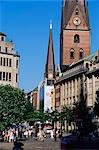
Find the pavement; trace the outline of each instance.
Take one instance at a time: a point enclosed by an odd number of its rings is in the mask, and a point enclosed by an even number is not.
[[[23,150],[99,150],[99,139],[94,139],[89,141],[88,138],[83,138],[83,140],[78,141],[74,138],[72,139],[73,143],[74,143],[72,149],[70,144],[69,147],[65,146],[67,147],[62,146],[65,148],[61,148],[60,140],[58,138],[56,142],[55,143],[54,139],[47,139],[43,142],[37,141],[33,139],[25,140],[27,141],[22,141],[23,145],[24,143]],[[13,143],[10,143],[0,142],[0,150],[12,150],[13,146]]]
[[[24,143],[23,149],[26,150],[60,150],[60,144],[59,140],[55,142],[54,139],[52,140],[49,139],[44,141],[44,142],[37,141],[33,139],[28,139],[30,140],[22,141],[23,145]],[[7,143],[1,142],[0,145],[0,150],[12,150],[13,146],[13,143]]]

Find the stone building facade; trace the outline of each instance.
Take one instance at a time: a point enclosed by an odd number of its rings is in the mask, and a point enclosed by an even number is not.
[[[57,110],[61,111],[63,107],[64,106],[68,106],[73,107],[73,104],[78,101],[80,100],[81,88],[82,86],[83,88],[83,93],[85,98],[87,98],[87,107],[91,108],[90,109],[94,107],[94,105],[96,98],[96,92],[99,88],[99,51],[96,51],[96,53],[89,56],[80,60],[77,62],[69,66],[68,70],[67,71],[63,73],[62,77],[60,77],[57,81],[56,79],[55,88],[55,100],[56,106],[55,106]]]
[[[85,78],[86,83],[85,81],[86,86],[86,90],[87,100],[87,105],[90,107],[94,106],[94,103],[96,99],[96,91],[98,91],[99,89],[99,49],[94,56],[93,58],[95,58],[91,61],[90,62],[89,67],[90,65],[89,69],[86,74],[86,80]]]
[[[20,56],[16,53],[15,54],[14,47],[14,43],[11,41],[7,41],[7,36],[3,33],[0,32],[0,84],[7,85],[5,84],[9,84],[14,87],[18,87],[19,85],[19,60]]]

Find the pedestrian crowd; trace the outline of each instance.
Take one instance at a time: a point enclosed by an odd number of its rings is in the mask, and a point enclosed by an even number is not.
[[[1,133],[3,138],[3,141],[6,142],[14,142],[18,139],[26,139],[30,137],[32,137],[33,133],[33,130],[31,129],[24,129],[20,130],[19,128],[13,128],[9,127],[11,128],[6,129]]]
[[[61,137],[61,133],[59,129],[58,131],[56,127],[55,129],[51,128],[52,129],[48,130],[50,132],[46,132],[46,128],[39,126],[36,125],[32,127],[28,126],[30,127],[25,127],[21,128],[21,129],[17,127],[15,128],[9,127],[2,132],[3,141],[6,142],[14,142],[18,140],[25,140],[30,138],[34,138],[34,139],[39,141],[43,141],[47,138],[50,138],[54,140],[54,141],[58,140],[56,139]]]

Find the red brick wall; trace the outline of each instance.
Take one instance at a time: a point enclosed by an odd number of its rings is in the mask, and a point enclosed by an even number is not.
[[[79,51],[81,47],[84,51],[84,57],[88,56],[89,54],[90,56],[90,32],[88,31],[72,31],[64,30],[63,35],[63,64],[72,64],[70,63],[75,62],[79,60]],[[75,57],[74,59],[70,59],[70,50],[72,47],[75,51]],[[80,36],[80,43],[74,43],[74,35],[77,34]]]

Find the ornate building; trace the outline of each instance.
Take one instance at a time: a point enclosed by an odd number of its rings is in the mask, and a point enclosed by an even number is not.
[[[9,84],[14,87],[18,87],[19,85],[19,58],[20,56],[16,53],[14,51],[14,45],[12,41],[7,41],[6,37],[8,37],[5,34],[0,32],[0,84],[7,85],[5,84]]]
[[[60,41],[60,66],[62,71],[66,70],[70,64],[74,63],[72,62],[76,62],[80,59],[89,55],[90,55],[90,29],[89,18],[87,5],[85,2],[85,0],[65,0],[63,1],[62,12],[61,24]]]
[[[99,51],[95,51],[97,52],[93,54],[80,60],[77,62],[69,66],[68,70],[62,74],[64,75],[57,80],[56,79],[55,88],[55,106],[57,110],[61,111],[64,105],[65,106],[69,106],[73,107],[74,102],[80,101],[81,88],[83,87],[83,95],[86,99],[87,105],[88,108],[93,109],[96,98],[96,92],[99,88]]]

